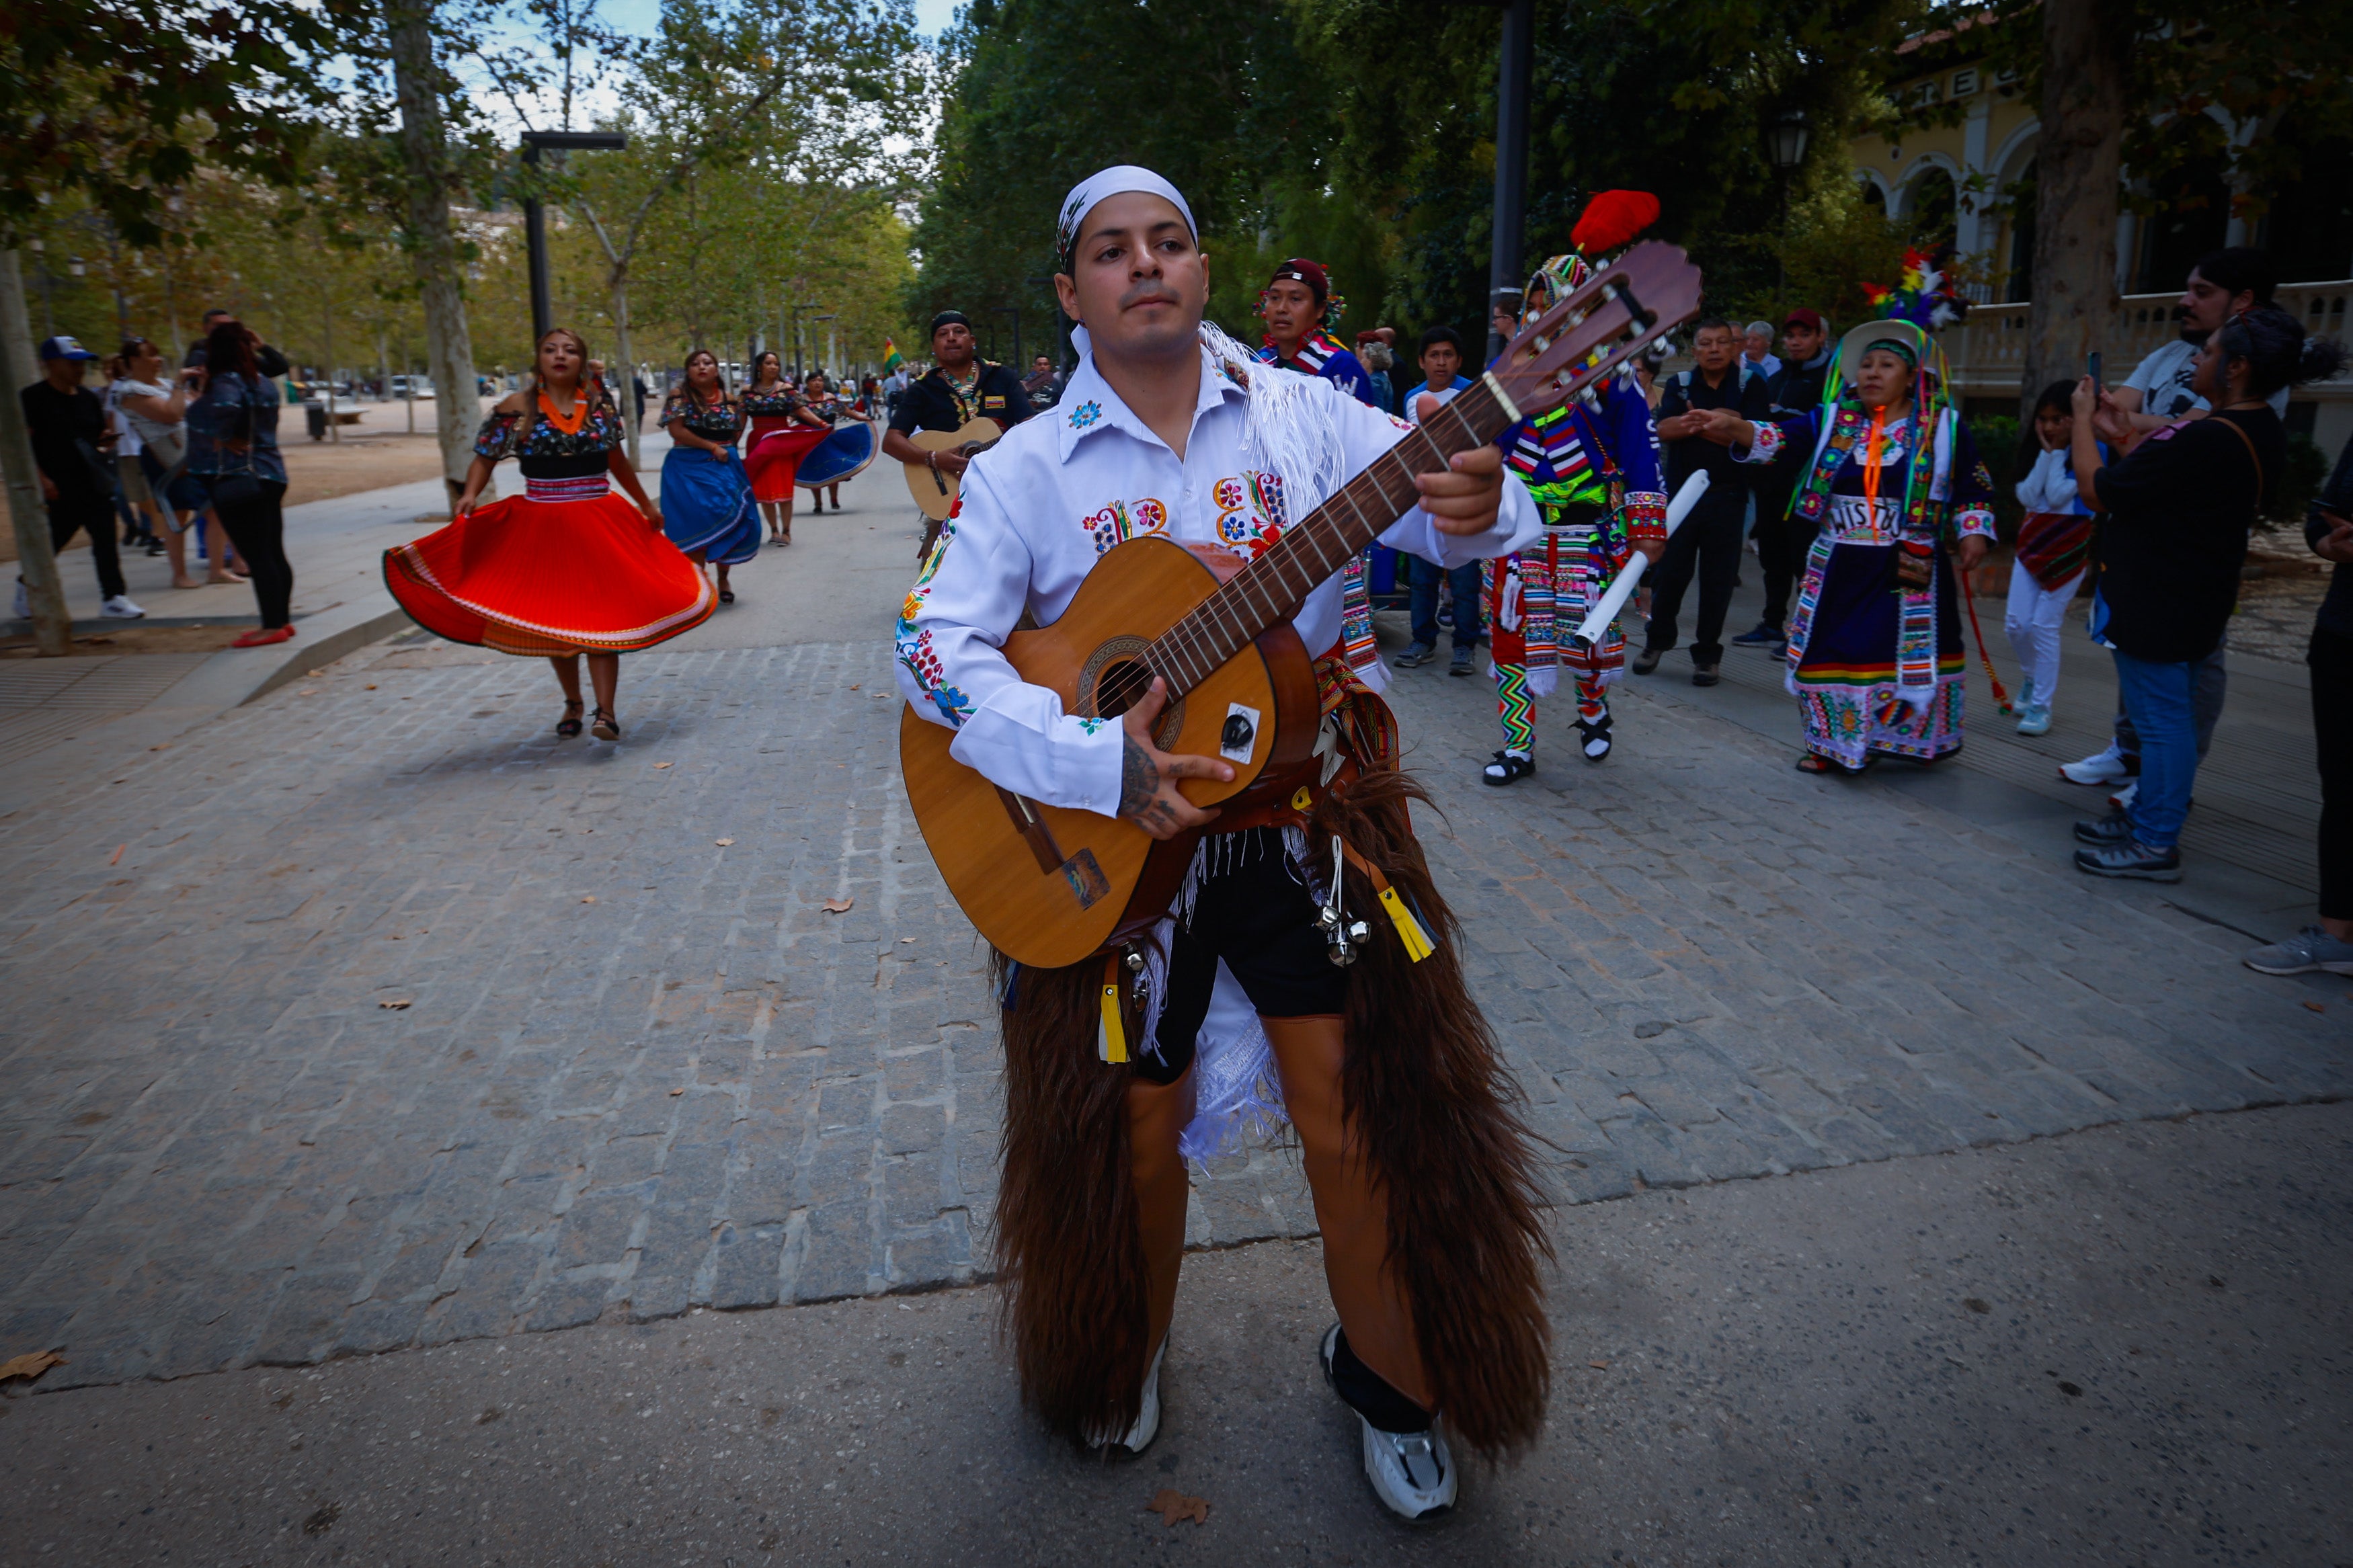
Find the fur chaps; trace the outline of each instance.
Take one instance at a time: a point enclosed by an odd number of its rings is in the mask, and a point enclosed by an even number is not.
[[[1345,902],[1375,932],[1349,973],[1343,1095],[1348,1120],[1388,1201],[1389,1261],[1410,1301],[1419,1345],[1450,1431],[1465,1446],[1491,1458],[1524,1448],[1539,1434],[1549,1389],[1548,1334],[1540,1268],[1551,1250],[1539,1216],[1544,1194],[1514,1085],[1461,974],[1458,930],[1412,834],[1409,802],[1428,797],[1409,776],[1393,770],[1370,773],[1319,803],[1308,833],[1319,864],[1328,864],[1330,834],[1340,831],[1417,910],[1438,951],[1413,964],[1367,880],[1351,866]],[[1129,1171],[1126,1094],[1132,1069],[1100,1062],[1095,1047],[1103,959],[1053,971],[1013,967],[996,955],[999,996],[1014,982],[1003,1020],[1007,1090],[995,1242],[1004,1328],[1014,1352],[1025,1403],[1052,1428],[1071,1437],[1127,1428],[1137,1414],[1147,1354],[1148,1280]]]

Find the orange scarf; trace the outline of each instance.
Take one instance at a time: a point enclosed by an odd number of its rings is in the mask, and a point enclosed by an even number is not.
[[[583,388],[575,394],[575,400],[571,413],[567,416],[558,413],[543,390],[538,393],[539,406],[548,422],[560,432],[569,435],[577,434],[583,426],[589,406],[589,400]]]

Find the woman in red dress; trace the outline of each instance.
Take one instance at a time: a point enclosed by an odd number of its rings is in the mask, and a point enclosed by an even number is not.
[[[621,738],[614,708],[619,653],[650,647],[707,620],[718,603],[705,576],[663,534],[661,518],[625,455],[623,417],[600,377],[592,375],[586,343],[568,329],[555,328],[541,337],[532,383],[497,405],[481,428],[465,487],[448,527],[385,552],[386,585],[413,619],[445,638],[512,654],[550,658],[566,700],[557,735],[580,735],[584,708],[578,661],[586,654],[596,701],[592,733],[603,741]],[[527,492],[475,509],[499,459],[517,457]],[[611,493],[616,481],[635,507]]]
[[[790,545],[796,475],[798,460],[829,434],[831,424],[810,413],[797,390],[784,378],[777,353],[765,350],[754,358],[750,384],[741,397],[741,407],[750,418],[750,433],[746,445],[745,469],[751,479],[754,497],[770,529],[770,543]]]

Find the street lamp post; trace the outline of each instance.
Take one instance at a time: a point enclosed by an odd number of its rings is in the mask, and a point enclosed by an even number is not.
[[[524,205],[534,343],[552,328],[552,300],[543,204],[534,193],[525,195]],[[533,169],[540,167],[543,150],[620,150],[628,145],[625,134],[612,132],[526,132],[522,136],[524,163]]]
[[[1777,298],[1786,304],[1786,245],[1788,219],[1787,197],[1789,177],[1803,163],[1810,133],[1807,117],[1803,110],[1792,108],[1778,114],[1767,132],[1767,152],[1780,181],[1781,226],[1784,242],[1778,259]]]

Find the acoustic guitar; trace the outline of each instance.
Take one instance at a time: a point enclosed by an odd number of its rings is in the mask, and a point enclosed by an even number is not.
[[[925,463],[904,463],[905,477],[913,500],[934,523],[946,521],[960,489],[960,477],[935,470]],[[994,419],[978,416],[954,432],[921,430],[908,436],[909,442],[929,452],[954,452],[969,458],[993,446],[1003,431]]]
[[[1221,756],[1235,766],[1232,781],[1186,780],[1179,789],[1195,805],[1252,807],[1295,785],[1314,748],[1321,714],[1311,658],[1290,621],[1302,602],[1419,500],[1414,476],[1443,469],[1451,455],[1489,443],[1517,420],[1546,412],[1607,375],[1656,337],[1698,313],[1701,275],[1680,247],[1654,240],[1639,245],[1517,334],[1495,365],[1221,584],[1206,563],[1170,539],[1145,535],[1106,552],[1055,623],[1011,632],[1001,650],[1024,680],[1057,690],[1068,714],[1111,717],[1124,712],[1162,676],[1170,697],[1153,737],[1164,752]],[[1200,833],[1158,841],[1124,819],[1045,805],[1008,792],[950,756],[954,731],[908,708],[901,719],[901,756],[908,797],[923,835],[953,896],[985,937],[1020,963],[1045,968],[1072,964],[1161,920],[1180,886]]]

